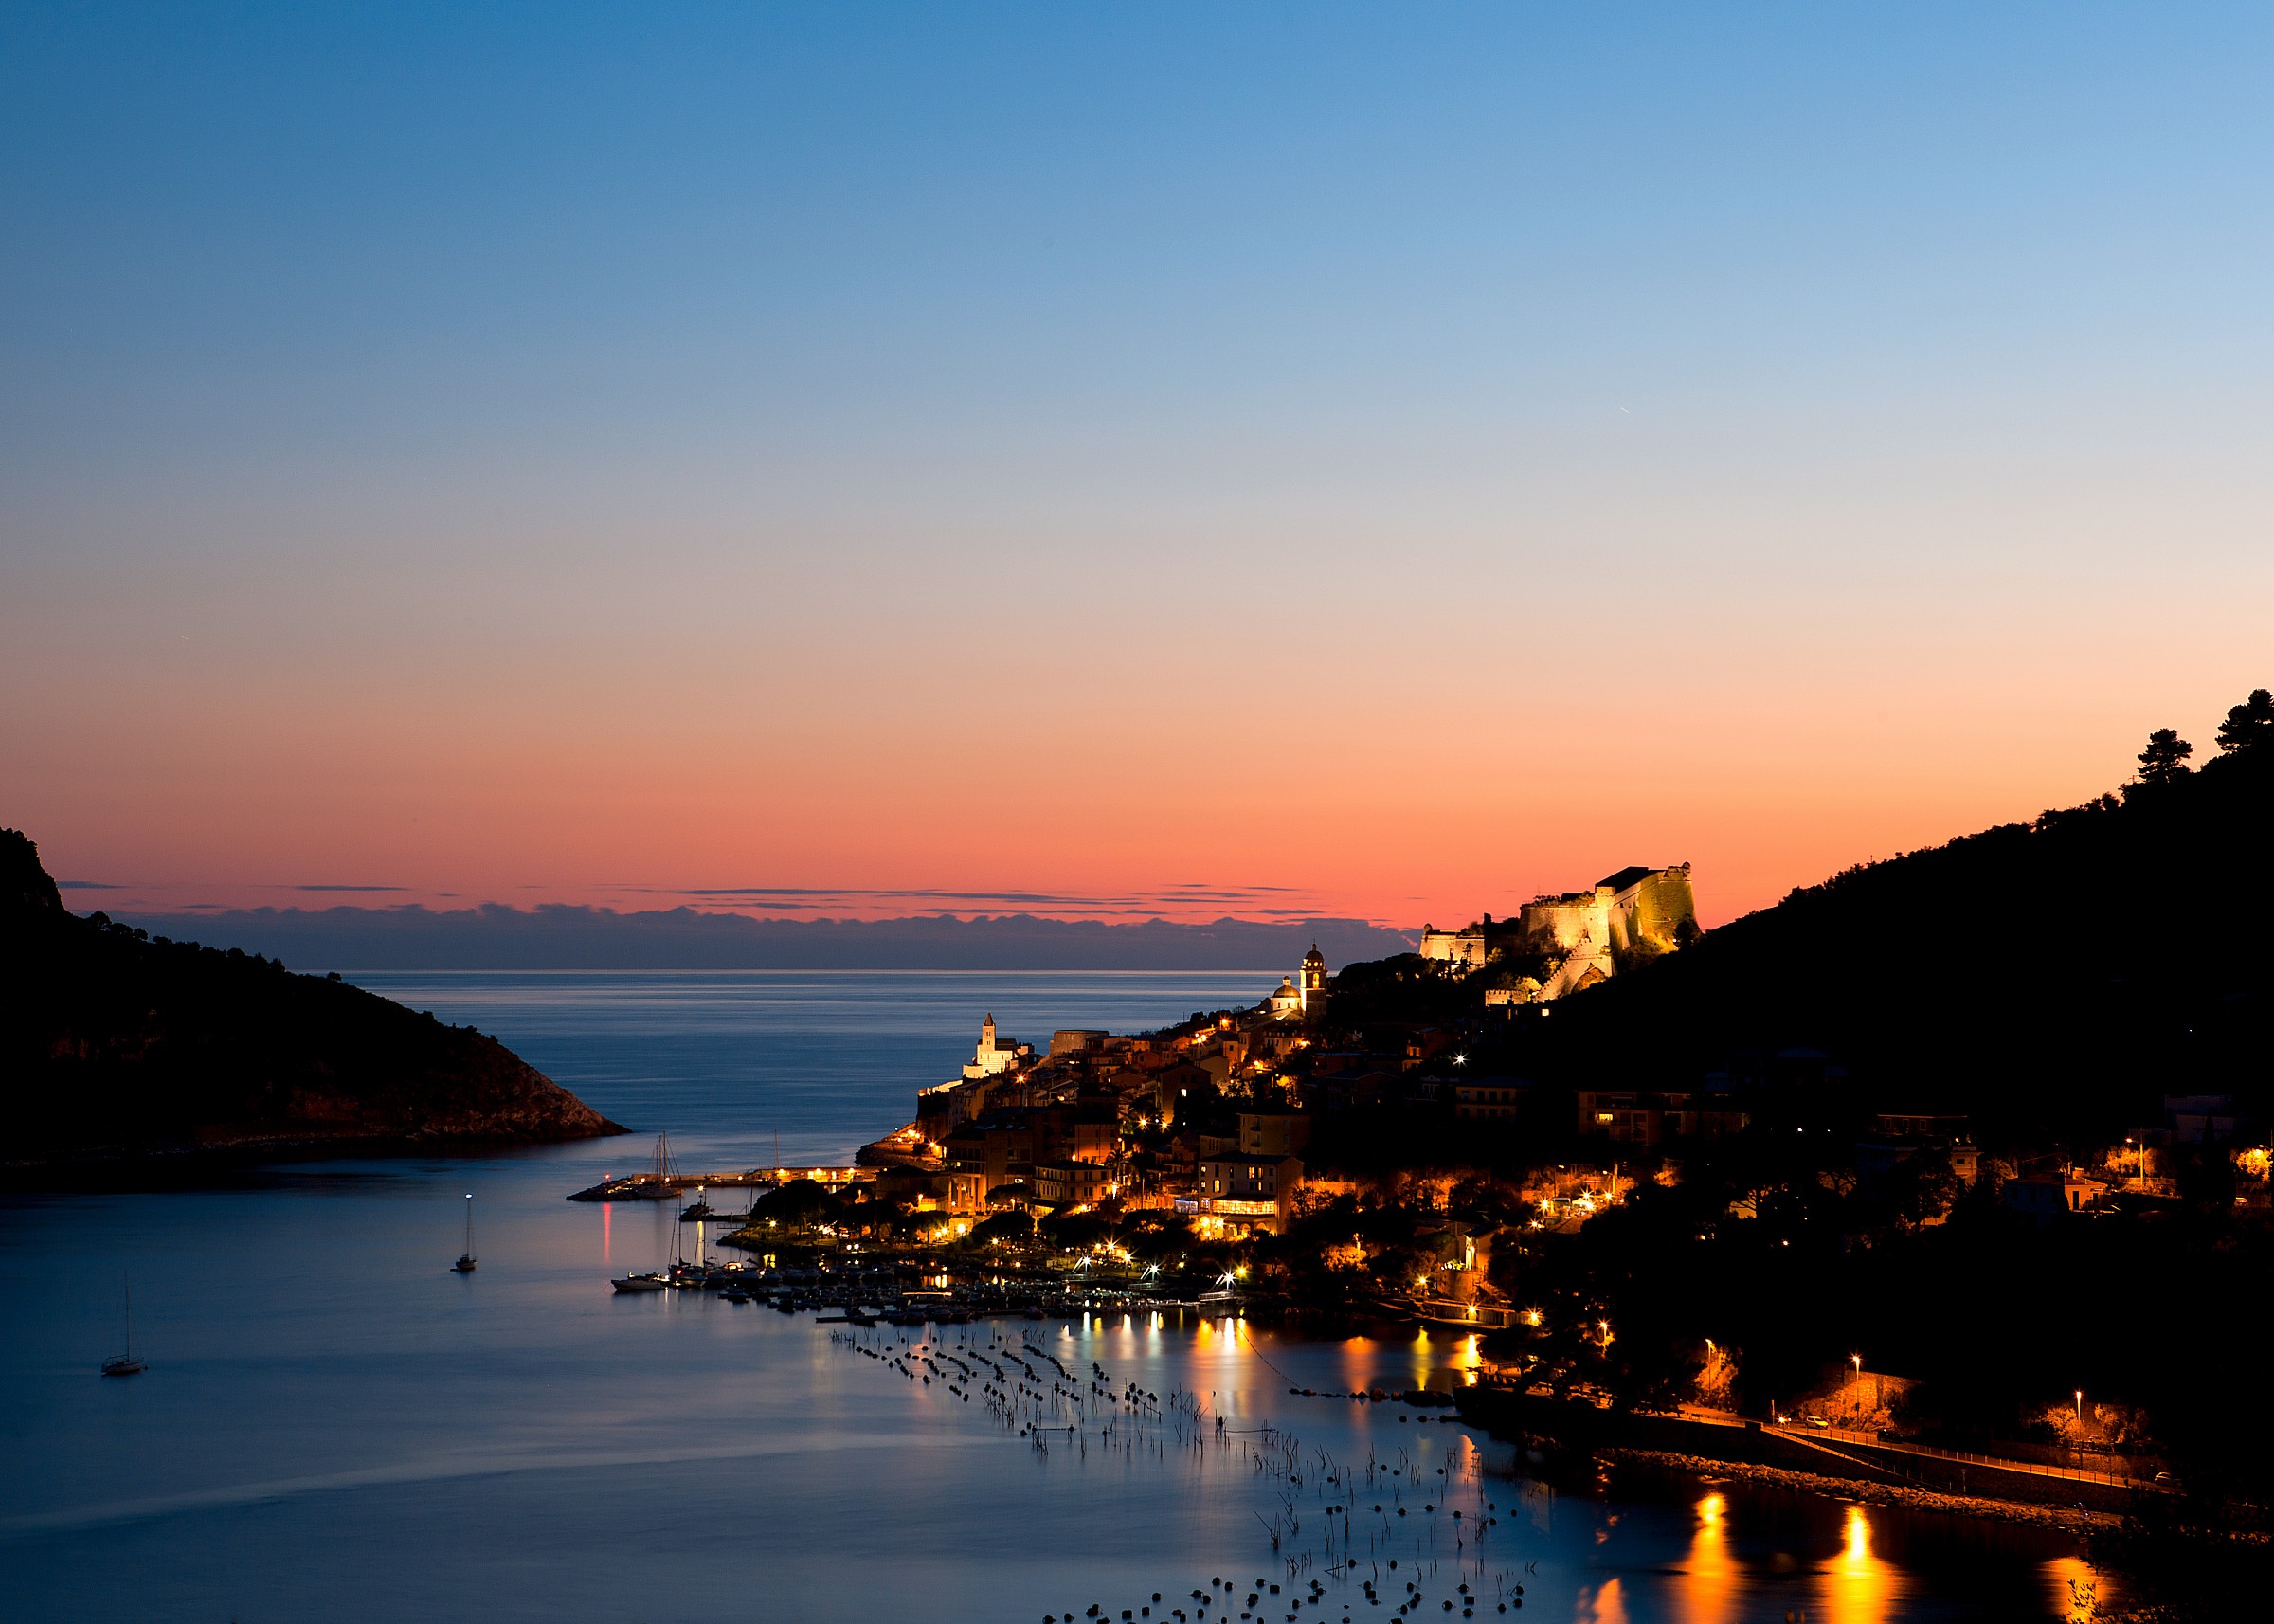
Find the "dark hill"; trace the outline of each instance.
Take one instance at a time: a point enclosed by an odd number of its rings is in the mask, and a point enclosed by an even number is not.
[[[2265,1110],[2274,1046],[2274,920],[2269,920],[2266,864],[2274,852],[2274,743],[2211,759],[2202,770],[1854,869],[1713,931],[1697,945],[1560,1002],[1526,1040],[1530,1068],[1563,1082],[1691,1089],[1712,1069],[1774,1070],[1779,1051],[1817,1049],[1850,1070],[1850,1089],[1864,1109],[1968,1109],[1991,1136],[2107,1133],[2159,1120],[2161,1093],[2234,1093],[2250,1115]]]
[[[70,914],[26,835],[0,832],[0,1167],[219,1149],[347,1144],[532,1143],[584,1138],[623,1131],[486,1036],[444,1023],[339,982],[292,974],[275,961],[156,938],[102,917]]]

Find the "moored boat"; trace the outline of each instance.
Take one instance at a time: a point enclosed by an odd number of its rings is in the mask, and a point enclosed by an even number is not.
[[[463,1274],[473,1272],[478,1264],[475,1254],[471,1204],[474,1196],[470,1193],[466,1197],[464,1251],[453,1266],[454,1272]]]
[[[124,1309],[124,1352],[103,1362],[99,1370],[103,1377],[124,1377],[141,1373],[147,1369],[147,1362],[133,1354],[132,1344],[131,1283],[122,1272],[122,1288]]]

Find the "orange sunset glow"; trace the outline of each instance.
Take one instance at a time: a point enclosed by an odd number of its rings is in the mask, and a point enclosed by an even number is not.
[[[1633,860],[1694,862],[1701,913],[1718,923],[1851,863],[2083,799],[2121,777],[2134,733],[2203,705],[2224,655],[2174,649],[2158,672],[2091,671],[2086,647],[2040,651],[2069,681],[2022,682],[2004,634],[1930,650],[1946,628],[1854,626],[1850,643],[1732,602],[1686,605],[1667,653],[1537,710],[1523,701],[1525,666],[1581,659],[1579,636],[1495,651],[1487,616],[1392,606],[1396,636],[1347,626],[1328,677],[1304,636],[1279,627],[1239,642],[1112,610],[1086,617],[1092,641],[1056,643],[1042,606],[1033,647],[961,661],[943,637],[889,638],[844,623],[783,643],[733,637],[700,582],[686,581],[683,604],[709,625],[682,640],[660,628],[681,613],[671,602],[617,606],[648,625],[552,649],[521,609],[481,634],[448,626],[417,650],[388,648],[384,628],[348,603],[322,605],[318,627],[289,634],[240,607],[171,615],[122,587],[146,636],[92,643],[67,613],[12,643],[10,803],[65,875],[118,889],[80,893],[81,906],[143,907],[563,901],[869,917],[943,910],[1105,917],[1356,916],[1405,928],[1497,912]],[[1477,645],[1455,690],[1417,657],[1436,636]],[[325,641],[337,650],[311,676],[294,665]],[[584,590],[599,603],[623,584],[597,570]]]

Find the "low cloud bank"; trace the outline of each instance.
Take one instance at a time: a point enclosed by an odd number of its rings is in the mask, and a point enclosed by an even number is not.
[[[261,909],[184,914],[135,914],[127,921],[157,934],[277,957],[296,970],[594,969],[1291,970],[1314,941],[1332,965],[1412,950],[1412,936],[1355,919],[1269,923],[1226,919],[1208,924],[1066,922],[1022,914],[972,918],[928,916],[874,921],[764,919],[685,909],[629,912],[559,904],[526,910],[492,905],[460,911],[400,908]]]

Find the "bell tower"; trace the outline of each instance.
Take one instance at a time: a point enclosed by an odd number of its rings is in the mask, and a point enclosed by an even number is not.
[[[1315,1002],[1324,1001],[1326,973],[1326,961],[1315,943],[1301,962],[1299,982],[1302,1008],[1307,1013],[1311,1011]]]

